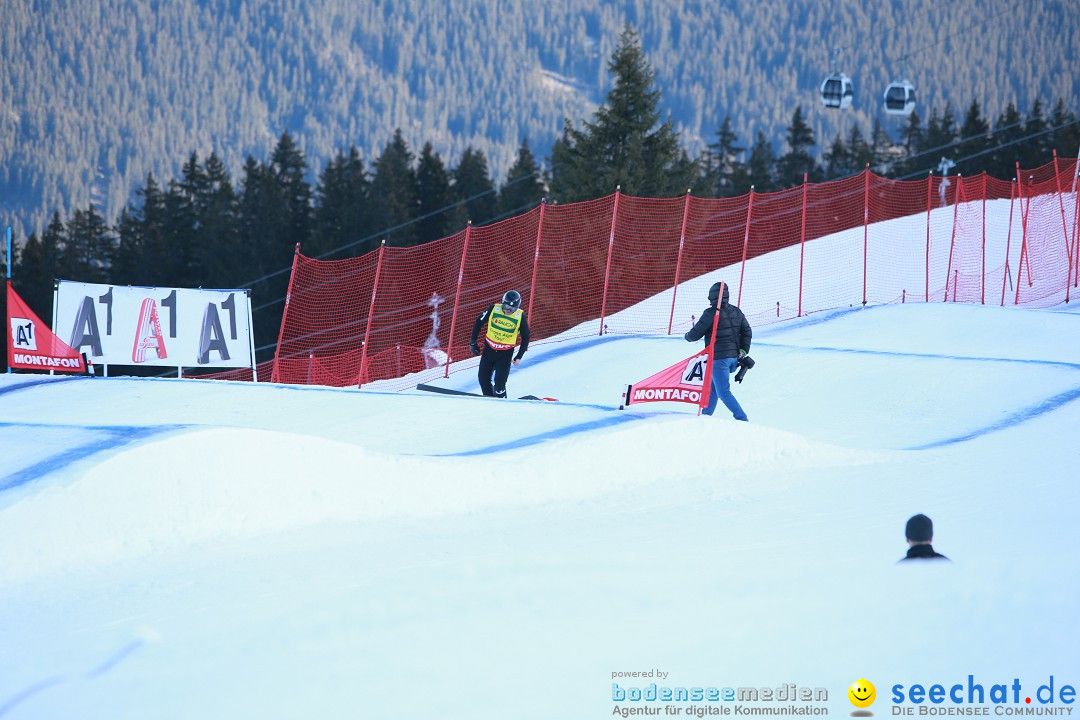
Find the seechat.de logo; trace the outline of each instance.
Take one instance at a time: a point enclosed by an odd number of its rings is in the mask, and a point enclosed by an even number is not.
[[[872,705],[876,698],[876,690],[873,684],[864,678],[860,678],[848,688],[848,697],[853,706],[860,710],[850,713],[854,716],[864,717],[873,715],[873,713],[864,709]]]

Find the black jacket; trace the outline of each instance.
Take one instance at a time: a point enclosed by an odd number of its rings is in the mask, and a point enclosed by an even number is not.
[[[910,547],[906,555],[901,561],[924,559],[934,560],[939,559],[948,561],[947,557],[934,551],[932,547],[929,543],[922,543]]]
[[[478,317],[474,323],[470,341],[471,346],[478,346],[484,328],[488,321],[490,314],[495,305],[489,307]],[[531,334],[527,320],[523,311],[519,328],[520,344],[515,359],[520,359],[528,348]],[[502,352],[512,352],[514,348],[510,348]]]
[[[738,307],[724,301],[720,307],[714,350],[715,358],[738,358],[740,349],[749,352],[752,338],[752,330],[745,316]],[[712,330],[713,319],[717,310],[714,304],[706,309],[696,323],[684,336],[687,341],[702,339],[707,347]]]

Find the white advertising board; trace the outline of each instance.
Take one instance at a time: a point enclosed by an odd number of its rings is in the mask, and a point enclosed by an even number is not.
[[[121,286],[63,281],[57,283],[54,305],[54,333],[77,351],[85,353],[96,363],[108,365],[231,368],[252,366],[252,341],[248,290],[210,290]]]

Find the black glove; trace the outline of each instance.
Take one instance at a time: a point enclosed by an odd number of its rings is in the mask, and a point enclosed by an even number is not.
[[[478,355],[482,352],[478,344],[473,341],[470,345],[470,349],[473,355]]]

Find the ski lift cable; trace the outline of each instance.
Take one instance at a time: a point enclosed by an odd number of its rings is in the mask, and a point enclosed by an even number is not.
[[[1074,125],[1080,124],[1080,118],[1057,126],[1051,126],[1037,132],[1022,136],[1005,143],[998,145],[967,155],[956,158],[956,162],[962,162],[1001,150],[1016,144],[1029,141],[1047,134],[1059,131]],[[934,153],[944,148],[950,147],[975,138],[965,138],[955,143],[924,151],[907,159]],[[923,177],[926,173],[925,169],[896,178],[901,181],[915,177]],[[892,161],[887,165],[891,165],[900,161]],[[998,132],[1009,128],[999,128]]]
[[[890,59],[890,63],[898,61],[903,64],[913,56],[917,54],[938,46],[950,39],[961,34],[968,34],[973,30],[998,18],[1015,8],[1010,6],[1016,4],[1011,0],[1005,0],[1007,6],[1003,10],[992,16],[976,22],[964,28],[953,32],[938,40],[924,44],[912,50],[908,50],[898,57],[894,59]],[[928,17],[933,10],[928,10],[926,14]],[[983,3],[976,3],[977,6]]]
[[[337,248],[314,259],[319,259],[340,250],[357,244],[364,241],[374,239],[385,233],[400,229],[410,224],[453,207],[448,205],[447,207],[411,221],[406,222],[382,232],[373,234],[362,240]],[[489,220],[493,222],[519,214],[524,211],[532,209],[537,203],[531,202],[509,210]],[[283,303],[286,297],[282,296],[251,308],[253,313]],[[289,267],[263,277],[265,279],[291,270],[291,264]],[[522,178],[515,179],[512,184],[532,176],[522,176]],[[473,197],[479,197],[485,193],[482,193]],[[510,182],[503,187],[510,186]]]
[[[900,162],[906,162],[929,155],[934,155],[940,152],[979,138],[984,136],[972,136],[959,138],[952,142],[929,148],[901,159],[891,160],[884,164],[885,167],[890,167]],[[1080,122],[1080,118],[1057,126],[1047,127],[1042,131],[1021,137],[1000,145],[996,145],[986,151],[981,152],[974,155],[964,156],[956,159],[962,161],[998,149],[1005,147],[1051,132],[1064,129]],[[990,130],[985,137],[991,138],[996,134],[1024,126],[1024,120],[1015,123]]]
[[[486,190],[464,199],[456,201],[439,209],[434,210],[424,215],[384,229],[327,251],[315,258],[321,259],[402,229],[418,222],[448,211],[459,205],[493,193],[498,193],[497,189],[493,188],[490,190]],[[289,265],[250,281],[242,286],[250,287],[258,283],[291,271],[291,261]],[[525,180],[542,176],[542,171],[538,171],[517,178],[504,184],[503,188],[509,187]]]

